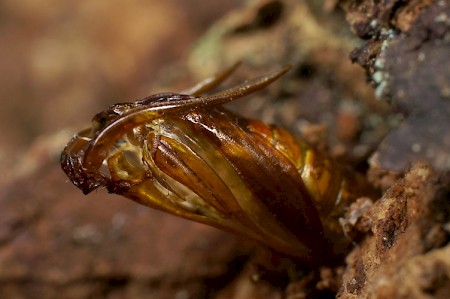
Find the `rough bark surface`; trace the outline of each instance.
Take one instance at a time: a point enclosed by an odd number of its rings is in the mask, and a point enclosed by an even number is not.
[[[445,226],[448,216],[450,205],[448,201],[448,188],[428,166],[421,164],[417,164],[408,172],[404,178],[398,181],[369,209],[365,213],[370,224],[370,228],[365,239],[347,256],[347,268],[343,276],[343,285],[338,297],[345,298],[446,298],[450,295],[450,287],[449,283],[450,275],[450,246],[445,246],[449,240]]]

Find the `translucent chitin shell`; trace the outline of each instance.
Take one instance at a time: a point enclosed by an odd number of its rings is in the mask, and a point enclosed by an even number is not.
[[[333,257],[349,243],[343,236],[338,220],[349,203],[359,196],[366,183],[319,153],[283,129],[254,120],[249,120],[235,115],[220,105],[244,96],[266,86],[288,71],[289,66],[264,75],[227,90],[212,95],[200,97],[198,95],[210,89],[228,77],[238,64],[204,81],[182,94],[157,94],[133,103],[117,104],[93,117],[92,127],[75,135],[63,151],[61,158],[62,167],[72,182],[86,194],[100,186],[104,186],[110,192],[122,195],[144,205],[182,217],[217,227],[254,240],[279,252],[309,263],[325,262],[326,257]]]

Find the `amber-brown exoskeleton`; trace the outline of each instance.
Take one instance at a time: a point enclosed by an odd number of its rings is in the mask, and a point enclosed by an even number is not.
[[[288,71],[288,66],[248,81],[238,86],[208,96],[198,96],[221,82],[236,68],[238,64],[180,94],[171,93],[157,94],[135,102],[113,105],[93,118],[92,127],[76,134],[63,151],[61,159],[62,168],[74,184],[86,194],[100,186],[104,186],[110,192],[122,195],[144,205],[179,216],[227,230],[252,239],[277,251],[310,263],[317,263],[326,260],[325,256],[333,255],[341,245],[342,233],[337,221],[346,206],[360,194],[352,189],[364,183],[331,160],[323,156],[282,128],[243,118],[225,109],[222,105],[265,87]]]

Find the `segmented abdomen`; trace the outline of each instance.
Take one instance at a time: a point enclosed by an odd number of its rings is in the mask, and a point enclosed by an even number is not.
[[[256,121],[248,121],[229,112],[223,108],[217,107],[207,111],[199,110],[180,116],[174,116],[156,120],[139,129],[137,135],[129,134],[116,148],[107,159],[112,179],[130,183],[122,194],[146,205],[190,219],[216,226],[252,238],[281,252],[311,261],[326,250],[331,227],[336,228],[337,220],[328,217],[343,193],[344,181],[341,170],[330,160],[321,156],[304,143],[297,140],[285,130]],[[144,130],[147,137],[139,140]]]

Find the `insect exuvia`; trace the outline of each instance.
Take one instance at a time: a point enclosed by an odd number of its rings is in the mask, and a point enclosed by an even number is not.
[[[144,205],[245,236],[276,251],[310,263],[318,263],[325,260],[324,256],[336,253],[342,245],[342,234],[338,221],[344,208],[360,194],[355,189],[365,183],[359,178],[322,155],[284,129],[255,120],[248,120],[227,110],[222,105],[263,88],[287,72],[288,66],[245,82],[232,88],[208,96],[198,96],[217,85],[234,71],[237,64],[180,94],[171,93],[157,94],[135,102],[113,105],[93,118],[92,127],[77,133],[67,145],[61,156],[62,168],[74,184],[86,194],[100,186],[106,187],[110,192],[122,195]]]

